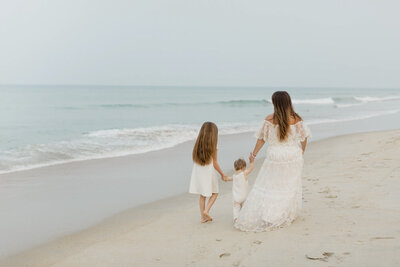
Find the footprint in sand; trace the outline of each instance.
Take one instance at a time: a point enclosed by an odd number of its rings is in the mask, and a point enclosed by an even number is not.
[[[324,194],[330,193],[330,188],[325,188],[324,190],[320,189],[323,190],[318,192],[319,193],[326,193]]]
[[[395,237],[387,236],[389,237],[383,237],[377,236],[379,237],[373,237],[369,239],[372,240],[380,240],[391,239],[395,239]]]
[[[368,152],[360,154],[363,156],[367,156],[371,154],[373,152]]]
[[[258,245],[262,244],[262,241],[258,240],[257,240],[253,242],[253,244],[257,244]]]
[[[221,254],[220,253],[219,258],[220,258],[232,255],[228,252],[226,252]]]
[[[335,195],[327,195],[329,196],[325,196],[325,198],[337,198],[337,196]]]

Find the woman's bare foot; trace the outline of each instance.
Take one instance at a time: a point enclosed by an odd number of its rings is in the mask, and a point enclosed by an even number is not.
[[[208,213],[204,212],[203,213],[203,217],[207,219],[207,221],[213,221],[213,219]]]

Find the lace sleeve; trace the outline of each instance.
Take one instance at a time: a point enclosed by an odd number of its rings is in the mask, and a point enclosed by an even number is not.
[[[255,136],[257,139],[261,139],[265,141],[266,142],[268,138],[268,131],[269,125],[264,121],[258,131],[256,131]]]
[[[300,141],[301,142],[305,141],[306,138],[311,138],[312,136],[312,134],[308,126],[302,122],[301,122],[296,125],[296,130],[298,138]]]

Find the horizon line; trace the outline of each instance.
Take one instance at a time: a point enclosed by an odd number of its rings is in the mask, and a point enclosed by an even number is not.
[[[3,83],[5,84],[0,84],[0,86],[47,86],[45,87],[53,86],[62,87],[60,86],[71,87],[84,87],[82,86],[91,87],[149,87],[147,88],[154,87],[161,87],[168,88],[172,87],[183,88],[185,87],[198,88],[250,88],[248,87],[255,88],[285,88],[302,89],[306,88],[325,89],[400,89],[400,87],[371,87],[349,86],[305,86],[301,85],[301,86],[267,85],[112,85],[106,84],[108,85],[100,84],[29,84],[7,83]]]

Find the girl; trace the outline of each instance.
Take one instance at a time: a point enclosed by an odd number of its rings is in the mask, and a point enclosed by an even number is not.
[[[192,155],[194,163],[192,173],[189,192],[195,194],[200,194],[200,198],[199,205],[200,203],[201,222],[204,223],[208,221],[212,221],[212,217],[209,216],[209,212],[218,195],[218,185],[217,176],[215,171],[216,169],[221,176],[221,180],[225,180],[225,176],[218,163],[217,156],[218,128],[213,122],[205,122],[202,126],[194,146]],[[206,197],[210,197],[208,202],[206,207]]]

